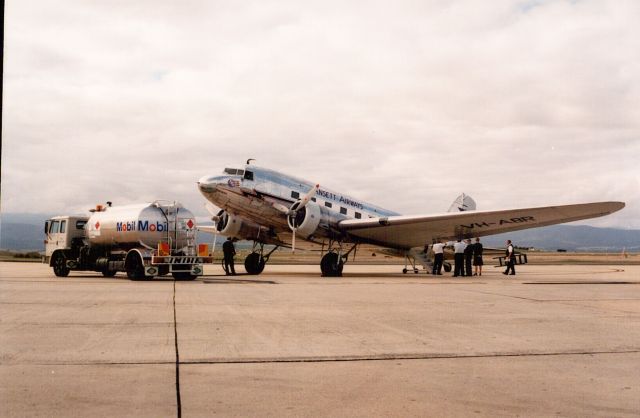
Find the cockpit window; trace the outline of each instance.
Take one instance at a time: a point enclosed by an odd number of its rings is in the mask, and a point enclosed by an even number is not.
[[[244,170],[232,168],[225,168],[223,173],[225,174],[234,175],[242,175]]]
[[[254,180],[254,177],[253,172],[249,171],[245,171],[244,174],[244,179],[247,180]]]

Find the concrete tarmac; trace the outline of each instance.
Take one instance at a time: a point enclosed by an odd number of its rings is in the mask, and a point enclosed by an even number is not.
[[[218,266],[207,266],[206,276],[190,283],[163,279],[135,283],[120,275],[109,279],[93,273],[73,273],[67,278],[56,278],[49,267],[40,264],[0,263],[0,414],[4,417],[41,416],[146,416],[150,417],[249,416],[396,416],[640,416],[640,266],[518,266],[518,276],[503,276],[498,269],[487,267],[482,277],[458,278],[400,273],[401,266],[346,265],[343,278],[320,278],[318,266],[268,266],[262,275],[225,277]]]

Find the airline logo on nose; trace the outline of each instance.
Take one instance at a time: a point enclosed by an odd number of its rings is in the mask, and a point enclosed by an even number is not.
[[[240,181],[233,179],[229,179],[228,182],[227,182],[230,187],[239,187],[240,185]]]

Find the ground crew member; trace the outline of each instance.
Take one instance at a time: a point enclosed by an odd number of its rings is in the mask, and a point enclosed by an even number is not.
[[[224,265],[224,269],[227,275],[236,275],[234,264],[235,248],[233,243],[233,239],[230,237],[223,243]]]
[[[466,276],[472,276],[472,262],[474,250],[474,243],[473,245],[471,241],[472,240],[469,239],[465,240],[466,246],[464,252],[465,265],[464,274]]]
[[[454,272],[453,277],[464,276],[464,271],[463,267],[464,261],[464,252],[466,244],[461,242],[461,240],[457,240],[454,244]]]
[[[505,272],[502,273],[505,275],[509,274],[511,275],[515,275],[515,267],[514,267],[516,259],[515,254],[514,247],[512,244],[511,240],[507,240],[506,245],[507,243],[507,247],[505,255],[506,255],[506,264],[507,268]],[[511,270],[511,273],[508,272]]]
[[[444,254],[444,250],[445,244],[441,242],[436,242],[438,243],[433,244],[432,248],[434,253],[434,260],[432,274],[437,275],[442,275],[441,271],[443,264]]]
[[[475,267],[475,271],[474,276],[477,275],[481,276],[482,272],[483,260],[483,246],[481,242],[480,243],[480,238],[476,238],[476,242],[474,245],[474,257],[473,264]]]

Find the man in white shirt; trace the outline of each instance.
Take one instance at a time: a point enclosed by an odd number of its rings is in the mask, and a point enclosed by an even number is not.
[[[466,244],[462,242],[459,238],[455,244],[454,242],[454,262],[455,264],[453,277],[464,276],[463,263],[464,265],[464,251],[466,247]]]
[[[507,243],[507,248],[505,254],[505,258],[507,269],[502,273],[505,275],[515,275],[515,265],[516,259],[514,247],[511,240],[507,240],[506,245]],[[511,271],[511,273],[508,272]]]
[[[433,244],[432,249],[434,253],[434,260],[432,274],[437,275],[442,275],[441,271],[443,264],[444,254],[444,250],[445,244],[441,242],[437,242]]]

